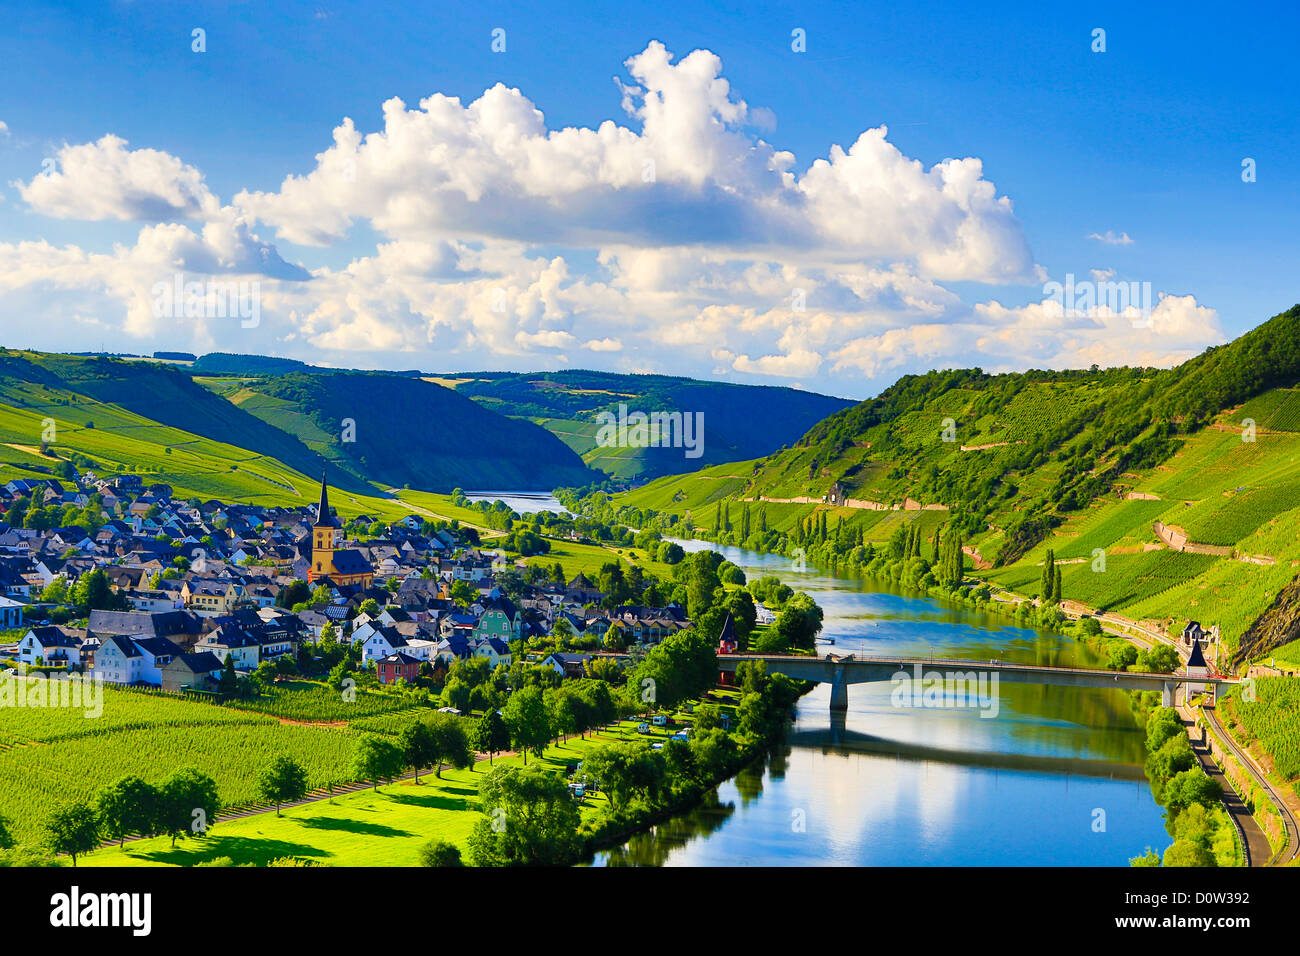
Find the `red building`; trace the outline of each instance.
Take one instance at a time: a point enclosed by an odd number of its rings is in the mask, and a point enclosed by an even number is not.
[[[377,673],[379,682],[383,684],[393,684],[399,679],[404,679],[409,683],[413,682],[418,675],[420,662],[419,660],[404,653],[399,652],[377,660]]]

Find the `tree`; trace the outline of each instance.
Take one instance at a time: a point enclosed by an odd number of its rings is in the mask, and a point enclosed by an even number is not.
[[[358,738],[354,752],[352,764],[352,773],[357,779],[370,781],[375,790],[381,778],[390,781],[400,774],[404,764],[402,751],[397,745],[382,737],[366,734]]]
[[[276,806],[276,813],[279,817],[281,804],[292,802],[303,798],[307,791],[307,775],[305,769],[289,756],[281,755],[276,758],[262,776],[259,789],[261,797],[268,802],[273,802]]]
[[[416,785],[419,785],[419,774],[422,769],[431,765],[436,759],[434,738],[429,726],[424,720],[418,720],[404,727],[399,738],[399,744],[405,765],[414,769]]]
[[[684,559],[685,555],[684,549],[677,542],[664,541],[659,544],[656,550],[656,558],[659,562],[670,565],[675,565],[679,563]]]
[[[55,809],[45,821],[46,844],[54,854],[66,853],[70,856],[75,868],[78,856],[91,851],[97,847],[100,841],[100,823],[95,811],[87,801],[74,801]]]
[[[1213,854],[1206,848],[1196,843],[1186,840],[1176,840],[1165,852],[1162,863],[1163,867],[1213,867],[1217,865]]]
[[[1169,819],[1174,819],[1185,809],[1195,804],[1201,804],[1208,807],[1213,805],[1221,798],[1222,788],[1218,782],[1205,774],[1200,768],[1196,767],[1177,773],[1169,782],[1164,789],[1163,795]]]
[[[479,592],[467,582],[463,580],[457,580],[452,583],[450,591],[450,598],[458,605],[462,607],[468,607],[480,598]]]
[[[308,602],[311,596],[311,590],[308,584],[300,579],[296,579],[280,591],[276,599],[277,606],[288,609],[292,608],[296,605]]]
[[[158,788],[158,815],[153,827],[154,831],[170,837],[173,848],[177,837],[183,838],[190,832],[204,836],[214,823],[221,806],[215,781],[209,776],[192,767],[183,767],[172,773]]]
[[[774,627],[788,648],[809,649],[814,648],[816,635],[822,630],[823,611],[810,597],[802,592],[798,592],[790,598],[778,616]]]
[[[551,738],[550,724],[542,689],[534,684],[517,689],[511,696],[503,712],[503,718],[510,732],[512,743],[523,753],[525,766],[529,750],[540,758]]]
[[[633,742],[607,745],[588,752],[583,760],[583,773],[598,782],[607,794],[612,808],[616,811],[624,810],[633,797],[639,795],[651,803],[658,797],[665,780],[666,767],[662,754],[642,742]]]
[[[500,712],[495,708],[491,708],[476,722],[473,738],[473,746],[476,751],[488,754],[491,767],[494,754],[508,749],[510,745],[510,732]]]
[[[468,710],[472,691],[472,687],[458,676],[452,676],[446,681],[442,693],[442,698],[445,704],[463,712]]]
[[[427,867],[462,867],[463,865],[459,848],[455,845],[445,841],[434,839],[423,845],[419,851],[419,857],[420,865]]]
[[[621,677],[622,671],[620,663],[615,658],[603,657],[591,657],[583,667],[590,678],[611,683],[615,683]]]
[[[106,573],[100,567],[80,576],[73,589],[72,598],[80,613],[84,614],[92,610],[127,610],[126,598],[111,591]]]
[[[470,858],[475,866],[554,866],[571,864],[580,852],[581,842],[578,836],[579,812],[562,777],[540,768],[504,767],[490,770],[479,786],[480,808],[485,816],[476,825],[469,838]]]
[[[132,834],[146,834],[151,832],[158,814],[158,792],[152,785],[135,775],[128,775],[102,788],[96,796],[96,804],[103,832],[111,839],[118,839],[120,845],[124,845],[125,837]]]
[[[238,678],[235,669],[233,654],[227,656],[224,664],[223,671],[219,686],[220,692],[223,696],[232,696],[238,691]]]
[[[1054,589],[1055,578],[1054,561],[1054,550],[1050,548],[1046,550],[1040,581],[1040,587],[1039,591],[1041,602],[1045,604],[1051,603]]]
[[[544,699],[547,709],[551,735],[558,741],[562,740],[566,735],[577,731],[578,727],[577,718],[570,695],[566,689],[562,687],[544,691]]]
[[[430,732],[432,759],[436,776],[440,778],[443,764],[448,764],[457,769],[463,769],[473,766],[473,753],[471,749],[464,719],[448,713],[435,713],[428,718],[427,724]]]

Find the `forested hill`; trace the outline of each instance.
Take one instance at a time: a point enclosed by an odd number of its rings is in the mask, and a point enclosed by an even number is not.
[[[425,380],[381,373],[338,372],[314,374],[294,373],[213,385],[222,389],[233,404],[298,439],[339,466],[382,486],[447,492],[459,486],[468,490],[548,490],[560,485],[586,482],[598,478],[567,445],[548,431],[533,423],[500,415],[447,388]]]
[[[376,495],[392,487],[445,492],[459,486],[468,490],[549,490],[557,485],[586,483],[598,478],[571,449],[541,426],[499,415],[446,388],[420,379],[380,373],[290,374],[268,376],[198,377],[181,364],[0,349],[0,464],[42,474],[54,467],[45,450],[60,455],[53,462],[112,473],[125,467],[162,476],[159,480],[208,494],[242,497],[300,491],[302,475],[318,481],[324,463],[330,482],[355,494]]]
[[[1161,465],[1216,415],[1278,387],[1290,388],[1300,381],[1300,305],[1229,344],[1212,349],[1174,369],[1124,368],[1082,371],[1043,371],[990,375],[978,369],[937,372],[903,378],[879,395],[815,424],[791,449],[755,463],[751,490],[770,497],[825,496],[836,484],[844,498],[892,504],[909,498],[922,504],[945,504],[967,536],[985,534],[991,523],[1001,534],[993,557],[999,565],[1016,559],[1070,515],[1100,497],[1130,490],[1138,473]]]
[[[688,472],[705,465],[761,456],[792,442],[816,422],[853,404],[848,400],[788,387],[741,385],[662,375],[615,373],[574,369],[565,371],[525,373],[467,372],[439,379],[466,396],[504,414],[534,419],[562,438],[592,466],[620,479],[643,480],[661,475]],[[700,458],[686,458],[679,448],[600,447],[596,440],[601,412],[617,413],[621,404],[633,412],[675,411],[703,415],[704,439]]]
[[[1043,371],[991,375],[975,369],[906,376],[877,397],[830,416],[781,452],[657,481],[617,499],[622,506],[690,515],[696,527],[727,526],[723,506],[748,510],[751,544],[780,547],[780,533],[797,531],[819,511],[865,541],[886,541],[899,525],[920,525],[927,539],[941,527],[961,537],[970,561],[997,582],[1031,594],[1048,551],[1064,561],[1064,595],[1088,605],[1161,622],[1199,618],[1222,625],[1231,644],[1280,596],[1300,563],[1300,305],[1228,344],[1211,349],[1176,368]],[[1279,629],[1269,643],[1300,637],[1299,625]],[[1273,610],[1277,620],[1300,620],[1284,607]]]

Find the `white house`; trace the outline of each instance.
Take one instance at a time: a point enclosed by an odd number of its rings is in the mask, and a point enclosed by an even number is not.
[[[107,682],[126,684],[144,683],[154,686],[162,686],[161,670],[176,657],[183,654],[182,648],[166,638],[157,637],[136,639],[124,636],[105,637],[95,656],[94,672]]]
[[[81,664],[81,647],[84,641],[85,632],[81,630],[51,626],[38,626],[30,629],[19,643],[18,659],[24,664],[65,665],[75,668]]]
[[[8,597],[0,596],[0,628],[9,629],[21,627],[23,623],[23,613],[25,605],[20,602]]]

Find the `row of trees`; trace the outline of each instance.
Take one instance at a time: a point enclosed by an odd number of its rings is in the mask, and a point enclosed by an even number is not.
[[[135,775],[125,776],[101,789],[92,800],[75,800],[55,809],[45,821],[46,845],[54,854],[68,854],[75,867],[78,856],[90,852],[106,839],[124,843],[128,836],[169,836],[174,847],[176,840],[190,834],[204,835],[214,823],[221,806],[215,780],[191,766],[176,770],[159,784],[152,784]]]
[[[1147,756],[1145,770],[1157,802],[1164,806],[1166,829],[1174,841],[1159,858],[1152,849],[1131,861],[1134,866],[1217,866],[1216,846],[1231,846],[1234,838],[1221,803],[1222,786],[1202,770],[1177,711],[1172,708],[1159,707],[1151,711],[1147,720]]]

